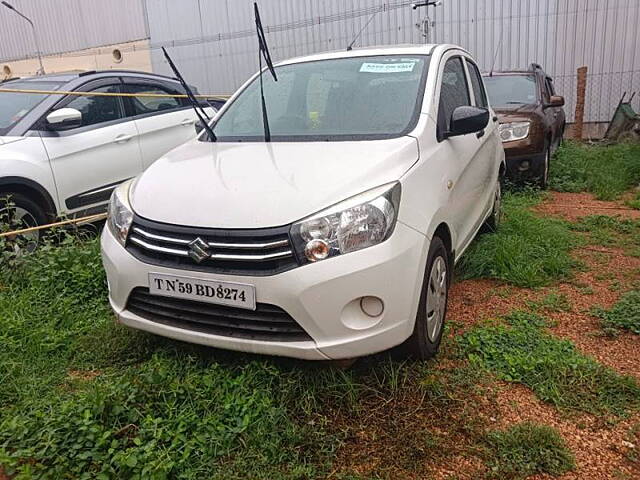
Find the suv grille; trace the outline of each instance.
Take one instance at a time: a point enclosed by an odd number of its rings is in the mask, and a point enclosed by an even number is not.
[[[130,295],[126,308],[131,312],[147,320],[162,324],[184,329],[215,335],[256,340],[284,341],[308,341],[313,340],[290,315],[279,307],[273,305],[257,303],[256,310],[249,310],[169,297],[151,295],[147,288],[138,287],[134,289]]]
[[[135,217],[127,241],[127,250],[138,259],[149,264],[182,269],[218,273],[265,276],[279,273],[299,266],[288,236],[289,226],[263,229],[210,229],[169,225]],[[196,248],[192,247],[193,241],[197,244]]]

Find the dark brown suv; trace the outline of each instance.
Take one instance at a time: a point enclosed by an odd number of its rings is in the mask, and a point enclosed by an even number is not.
[[[530,181],[536,182],[543,188],[547,187],[550,158],[560,146],[565,128],[566,119],[563,107],[564,97],[556,95],[552,79],[536,64],[531,64],[529,71],[508,71],[492,72],[484,76],[490,102],[500,121],[500,134],[505,150],[508,174],[512,181],[519,183]]]

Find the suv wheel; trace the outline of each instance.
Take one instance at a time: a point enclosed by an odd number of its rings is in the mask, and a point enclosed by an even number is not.
[[[542,189],[547,189],[548,187],[549,169],[551,156],[550,147],[548,147],[545,152],[544,161],[541,167],[540,174],[538,178],[538,186]]]
[[[10,231],[28,228],[46,224],[46,215],[41,206],[26,196],[20,193],[7,192],[0,195],[0,231]],[[36,249],[41,237],[41,231],[35,231],[23,234],[8,237],[8,245],[15,250],[21,250],[32,251]]]
[[[429,359],[436,355],[441,342],[446,314],[448,294],[450,279],[449,256],[443,242],[439,237],[435,236],[431,241],[419,304],[413,333],[405,343],[406,350],[409,355],[421,360]]]

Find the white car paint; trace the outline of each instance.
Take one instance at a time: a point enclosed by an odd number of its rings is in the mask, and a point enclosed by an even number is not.
[[[120,322],[132,327],[184,341],[248,352],[312,359],[350,358],[385,350],[405,341],[414,330],[429,248],[436,229],[445,225],[451,233],[451,254],[457,261],[492,211],[497,182],[504,165],[504,155],[491,108],[489,122],[482,132],[436,141],[438,105],[445,61],[453,55],[472,60],[467,52],[453,45],[387,47],[335,52],[288,60],[278,65],[357,56],[431,54],[431,60],[418,122],[409,134],[394,139],[332,142],[213,143],[194,140],[167,154],[134,182],[128,195],[131,210],[138,216],[167,226],[239,229],[255,229],[291,224],[373,187],[398,182],[402,187],[396,226],[389,239],[369,247],[267,276],[199,271],[162,264],[151,265],[133,256],[106,227],[102,236],[102,254],[109,284],[109,300]],[[282,307],[312,338],[293,342],[248,339],[209,333],[147,319],[128,309],[128,299],[134,289],[148,287],[149,272],[202,279],[255,285],[257,302]],[[383,301],[384,313],[374,318],[364,313],[359,300],[370,295]],[[219,114],[221,115],[255,76],[232,97]]]
[[[219,143],[191,141],[171,152],[153,165],[136,183],[132,197],[134,210],[142,217],[174,224],[218,228],[255,228],[279,226],[304,217],[327,206],[371,188],[396,180],[419,159],[417,141],[409,136],[395,139],[366,142],[336,142],[310,143],[306,142],[242,143]],[[154,200],[160,196],[169,197],[173,201],[160,204]],[[184,209],[184,205],[207,205],[211,208]],[[198,172],[198,175],[183,175],[185,171]],[[247,201],[248,198],[267,200],[263,201]],[[324,166],[320,169],[313,168],[320,163]]]
[[[171,110],[146,116],[128,117],[120,121],[94,125],[90,128],[79,128],[56,132],[33,129],[20,136],[0,136],[0,194],[11,192],[14,180],[23,187],[25,183],[46,194],[53,205],[40,205],[49,213],[61,216],[105,209],[110,191],[118,184],[139,174],[161,156],[196,136],[195,124],[197,117],[193,109],[184,107],[178,110]],[[106,192],[108,196],[92,201],[91,193]],[[216,112],[211,108],[205,108],[206,113],[213,118]],[[69,200],[74,198],[82,200],[79,205],[70,204]],[[69,110],[65,108],[53,108],[47,113]],[[39,196],[34,194],[34,199],[41,203]],[[51,206],[55,211],[48,212]]]

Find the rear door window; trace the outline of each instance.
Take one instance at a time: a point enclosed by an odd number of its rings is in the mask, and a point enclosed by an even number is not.
[[[439,134],[449,131],[451,118],[453,111],[460,106],[470,106],[471,102],[469,93],[469,89],[461,56],[447,59],[443,72],[438,112],[438,126]]]
[[[162,96],[155,97],[153,96],[142,96],[140,97],[129,97],[133,107],[133,115],[137,115],[157,113],[161,113],[179,109],[184,107],[179,98]],[[126,89],[128,93],[147,95],[175,95],[176,93],[156,86],[148,85],[127,85]]]
[[[474,95],[475,103],[477,107],[486,108],[488,107],[488,103],[486,93],[478,67],[472,62],[467,59],[466,61],[468,68],[471,83]]]

